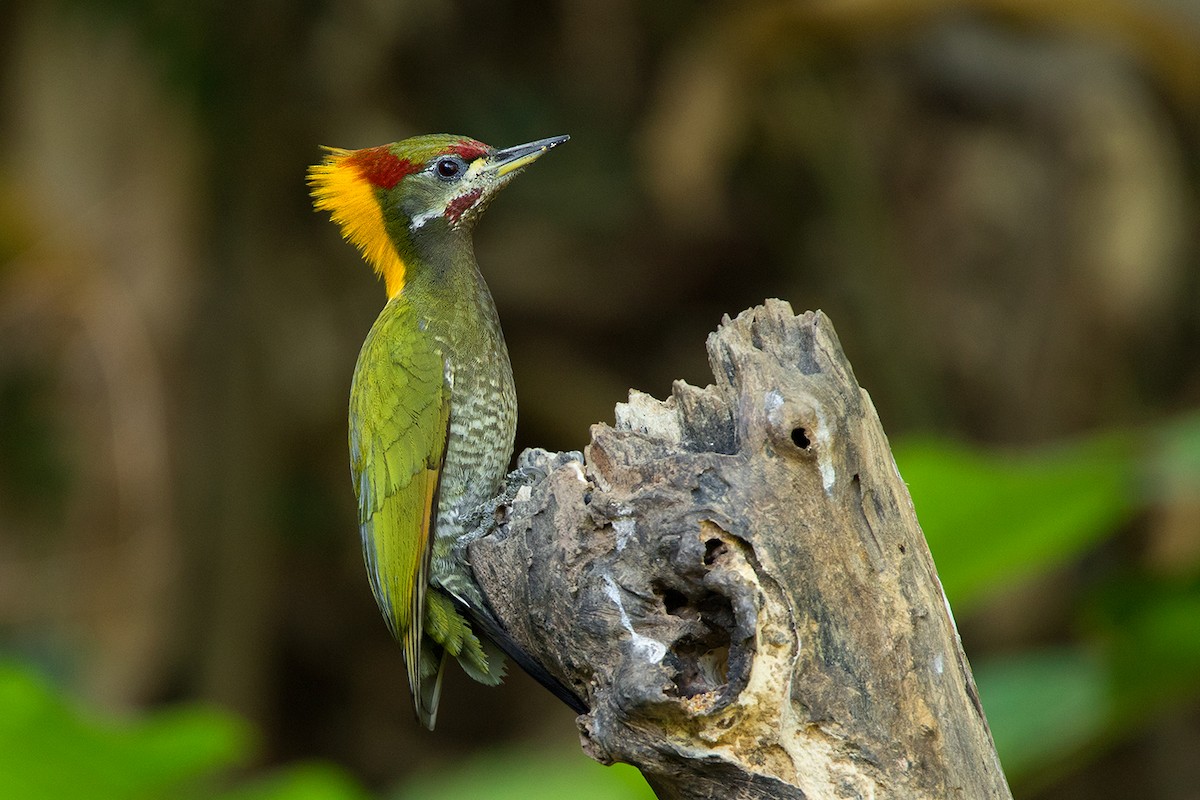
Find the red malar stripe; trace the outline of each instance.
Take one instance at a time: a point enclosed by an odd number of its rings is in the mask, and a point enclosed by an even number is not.
[[[478,188],[465,194],[456,197],[447,205],[445,215],[447,219],[450,223],[457,223],[463,214],[473,206],[479,199],[482,192]]]

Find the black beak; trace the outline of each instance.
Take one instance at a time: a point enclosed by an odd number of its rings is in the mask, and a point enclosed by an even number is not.
[[[569,135],[561,135],[511,147],[497,151],[488,157],[488,162],[485,169],[499,177],[503,177],[523,168],[537,159],[554,147],[565,142],[569,139]]]

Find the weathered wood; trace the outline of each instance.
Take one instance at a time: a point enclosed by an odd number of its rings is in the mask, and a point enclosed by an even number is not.
[[[545,473],[513,498],[504,525],[471,545],[471,560],[491,605],[515,639],[588,702],[591,712],[579,718],[583,749],[600,762],[625,761],[641,769],[660,798],[1010,798],[964,654],[907,492],[870,399],[858,385],[828,319],[819,312],[795,316],[786,302],[770,301],[723,324],[707,343],[716,385],[701,390],[678,381],[665,403],[635,391],[616,410],[616,426],[594,425],[586,456],[527,451],[522,462]]]

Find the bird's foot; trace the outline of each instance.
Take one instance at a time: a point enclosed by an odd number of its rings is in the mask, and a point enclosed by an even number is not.
[[[552,452],[539,448],[530,448],[523,451],[518,457],[516,469],[507,476],[505,484],[505,491],[514,486],[517,492],[522,486],[531,485],[544,478],[555,469],[567,463],[576,462],[582,465],[584,461],[581,451]]]
[[[483,503],[466,515],[463,528],[468,532],[457,539],[454,550],[459,558],[465,560],[468,548],[471,543],[491,533],[504,522],[512,505],[524,496],[528,497],[529,489],[558,467],[571,462],[584,463],[581,451],[552,452],[539,448],[531,448],[523,451],[518,457],[517,468],[508,474],[497,496]]]

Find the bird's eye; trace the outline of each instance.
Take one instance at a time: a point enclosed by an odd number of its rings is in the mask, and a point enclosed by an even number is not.
[[[450,180],[456,178],[459,174],[462,168],[461,162],[455,159],[447,158],[438,161],[435,167],[437,173],[439,177],[445,180]]]

